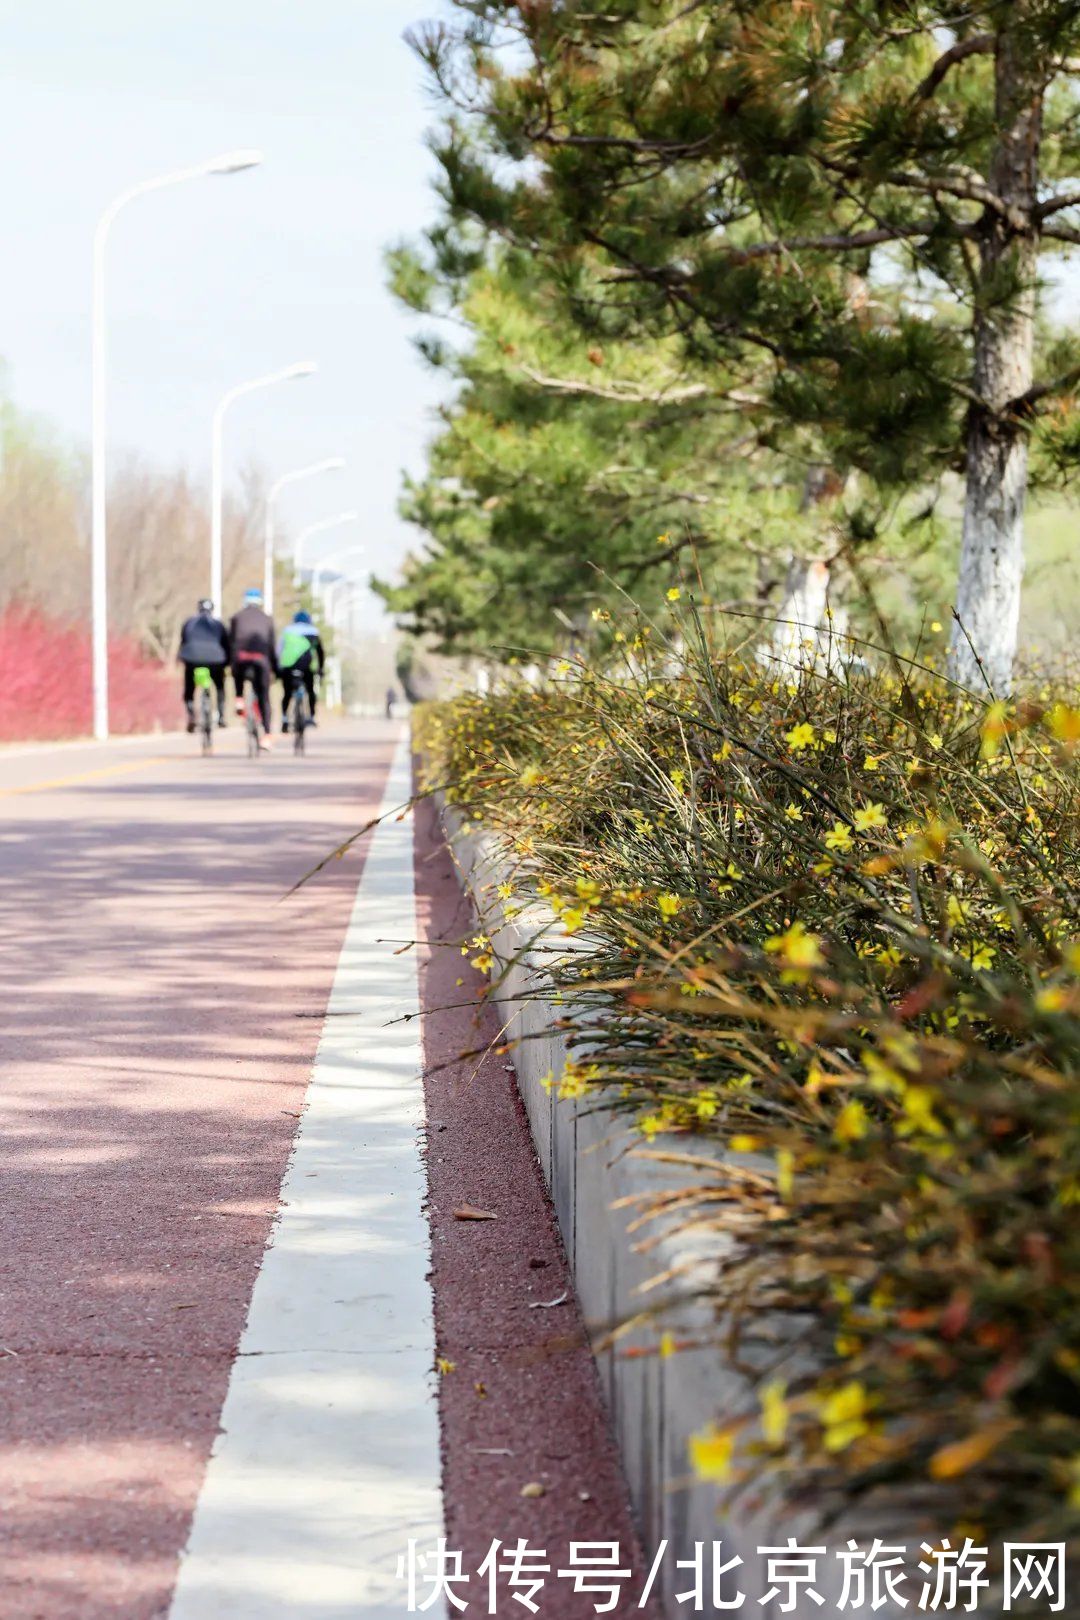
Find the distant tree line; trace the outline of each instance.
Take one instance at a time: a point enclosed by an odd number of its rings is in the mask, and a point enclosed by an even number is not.
[[[204,485],[182,470],[162,470],[130,455],[116,465],[109,485],[109,595],[110,635],[129,639],[143,654],[168,662],[175,656],[180,626],[209,585],[209,495]],[[89,617],[89,474],[87,458],[9,404],[0,406],[0,614],[10,608],[35,608],[63,625],[78,625]],[[224,540],[226,605],[237,601],[245,587],[262,580],[263,490],[259,477],[250,470],[242,479],[240,493],[227,499]]]

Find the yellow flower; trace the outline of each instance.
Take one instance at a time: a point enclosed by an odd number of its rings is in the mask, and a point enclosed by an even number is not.
[[[544,773],[538,764],[530,764],[523,769],[519,777],[519,785],[527,790],[544,781]]]
[[[705,1482],[722,1483],[729,1480],[735,1445],[734,1431],[710,1425],[707,1429],[690,1437],[688,1448],[691,1465],[696,1476]]]
[[[941,749],[943,745],[943,736],[939,733],[933,733],[928,739],[930,747],[936,751]]]
[[[853,1142],[865,1138],[869,1129],[869,1123],[865,1108],[858,1099],[851,1099],[845,1105],[838,1115],[834,1129],[834,1135],[839,1142],[846,1143]]]
[[[935,620],[931,623],[930,628],[933,633],[940,633],[942,630],[942,625],[939,621]]]
[[[1003,741],[1008,731],[1008,707],[1003,701],[995,701],[989,705],[981,729],[981,758],[988,760],[995,758],[1000,750]]]
[[[866,1420],[867,1402],[864,1386],[858,1382],[851,1382],[824,1399],[821,1406],[821,1419],[823,1430],[823,1442],[827,1451],[834,1453],[847,1449],[854,1441],[867,1433],[869,1426]]]
[[[777,1151],[777,1189],[782,1199],[788,1201],[792,1198],[794,1191],[794,1179],[795,1157],[791,1149],[783,1148]]]
[[[681,910],[682,902],[681,897],[669,892],[665,892],[658,895],[657,900],[657,906],[662,916],[666,918],[674,917]]]
[[[825,844],[828,849],[843,853],[851,850],[853,841],[850,827],[843,822],[837,821],[825,837]]]
[[[456,1363],[449,1359],[444,1357],[437,1358],[437,1370],[440,1375],[446,1375],[456,1371]]]
[[[1040,990],[1036,997],[1036,1007],[1040,1012],[1055,1013],[1062,1011],[1067,1007],[1069,1000],[1068,993],[1060,986],[1049,986]]]
[[[946,1128],[933,1112],[936,1094],[931,1088],[917,1085],[907,1085],[904,1090],[903,1099],[904,1120],[900,1127],[900,1135],[921,1134],[939,1136],[946,1134]]]
[[[716,763],[721,763],[727,760],[731,755],[733,751],[733,745],[729,740],[725,740],[718,751],[713,752],[711,757]]]
[[[869,772],[875,772],[879,770],[880,766],[880,759],[876,756],[868,754],[864,757],[863,769]]]
[[[780,1446],[786,1437],[789,1415],[789,1411],[786,1399],[786,1383],[779,1380],[772,1380],[763,1387],[760,1393],[760,1399],[762,1411],[762,1429],[765,1440],[770,1446]]]
[[[807,931],[803,923],[796,920],[783,934],[766,939],[764,949],[771,954],[777,954],[788,968],[802,975],[812,969],[823,965],[825,959],[821,947],[821,937]]]
[[[749,1134],[736,1134],[730,1138],[729,1146],[732,1151],[740,1153],[753,1152],[759,1150],[762,1144],[760,1138]]]
[[[586,907],[568,907],[562,911],[560,919],[567,934],[573,934],[579,930],[586,920],[588,913]]]
[[[988,971],[992,969],[993,960],[997,953],[996,948],[983,942],[976,942],[971,958],[971,967],[978,971]]]
[[[666,597],[669,602],[677,602],[681,597],[681,590],[678,586],[673,586],[666,592]]]
[[[815,735],[814,728],[809,722],[803,722],[793,727],[785,736],[786,741],[793,752],[799,752],[813,745]]]
[[[854,821],[857,831],[865,832],[887,826],[887,819],[883,805],[876,802],[870,802],[856,810],[854,816]]]
[[[676,1343],[673,1335],[670,1331],[666,1330],[662,1333],[659,1345],[659,1354],[662,1359],[667,1359],[676,1352]]]
[[[791,803],[786,806],[784,813],[787,819],[794,822],[799,822],[803,820],[803,812],[796,804]]]
[[[1071,751],[1080,740],[1080,711],[1059,702],[1053,705],[1047,717],[1050,729],[1055,738]]]

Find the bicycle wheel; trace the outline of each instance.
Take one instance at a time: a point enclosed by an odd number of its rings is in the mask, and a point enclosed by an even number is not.
[[[293,746],[295,754],[303,754],[305,750],[305,739],[308,717],[306,688],[300,683],[294,694],[292,705],[291,727],[293,734]]]
[[[200,698],[200,727],[202,751],[203,755],[209,755],[213,748],[213,717],[210,690],[204,686],[201,691]]]

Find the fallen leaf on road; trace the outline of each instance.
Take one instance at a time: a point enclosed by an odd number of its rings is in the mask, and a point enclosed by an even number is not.
[[[467,1221],[481,1221],[494,1220],[498,1218],[496,1212],[486,1211],[467,1204],[453,1209],[453,1217],[458,1220]]]
[[[531,1482],[523,1486],[520,1492],[521,1497],[528,1498],[539,1498],[546,1494],[546,1488],[541,1482]]]
[[[544,1309],[553,1308],[563,1304],[568,1300],[568,1289],[561,1294],[550,1301],[529,1302],[528,1308],[533,1309],[539,1308]]]

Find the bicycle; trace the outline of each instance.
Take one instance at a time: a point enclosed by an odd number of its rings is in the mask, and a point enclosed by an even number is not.
[[[290,729],[293,735],[293,754],[305,754],[305,735],[310,719],[310,711],[307,689],[302,674],[294,676],[288,712]]]
[[[210,670],[206,667],[197,667],[192,676],[198,696],[197,728],[200,735],[202,756],[209,756],[213,750],[213,730],[214,726],[212,693],[213,681]]]
[[[247,753],[249,758],[257,757],[264,749],[263,739],[265,735],[258,692],[253,673],[245,669],[237,692],[238,708],[242,709],[245,722]]]

